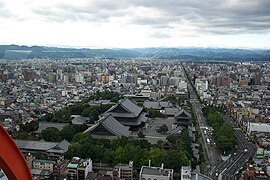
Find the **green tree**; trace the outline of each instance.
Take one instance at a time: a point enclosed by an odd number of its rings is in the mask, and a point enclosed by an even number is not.
[[[119,101],[119,97],[113,97],[111,100],[111,102],[117,103]]]
[[[189,165],[190,160],[189,159],[187,153],[184,151],[180,151],[179,154],[179,158],[181,165],[181,166],[185,166]]]
[[[70,108],[63,108],[63,109],[58,111],[54,113],[54,118],[51,120],[54,122],[70,122],[71,120],[71,113],[69,109]]]
[[[183,151],[187,153],[185,154],[189,157],[187,158],[192,158],[193,156],[193,152],[191,147],[191,143],[189,138],[189,134],[187,128],[183,128],[181,133],[181,137],[177,140],[174,146],[174,147],[178,152],[182,152]]]
[[[124,147],[128,142],[128,138],[123,136],[122,137],[115,139],[111,140],[111,145],[112,149],[116,149],[118,147]]]
[[[81,132],[82,133],[79,133],[75,134],[72,140],[72,142],[76,143],[77,142],[81,144],[88,143],[88,142],[93,143],[94,143],[94,140],[89,134]]]
[[[153,147],[148,151],[147,156],[148,154],[148,159],[151,160],[151,164],[154,166],[159,166],[163,163],[165,162],[166,158],[166,151],[162,149],[155,147]]]
[[[73,137],[77,132],[75,126],[76,125],[69,125],[65,126],[61,131],[61,134],[62,138],[68,140],[66,141],[70,141],[74,138]]]
[[[166,124],[164,124],[161,126],[160,127],[157,131],[160,133],[164,134],[169,130]]]
[[[232,151],[236,144],[237,143],[236,138],[234,134],[233,128],[228,124],[224,122],[222,114],[218,111],[220,110],[214,107],[208,106],[203,108],[203,112],[209,124],[213,127],[214,131],[213,132],[214,138],[218,147],[223,153],[227,154],[231,151]]]
[[[181,164],[182,164],[179,153],[175,150],[169,150],[167,153],[166,157],[165,164],[166,167],[174,169],[176,172],[180,172],[181,168]]]
[[[138,137],[140,138],[144,138],[146,136],[142,133],[144,132],[139,131],[141,132],[138,132]]]
[[[162,118],[166,118],[166,115],[165,115],[158,111],[152,108],[148,108],[150,109],[147,109],[149,119],[150,118],[156,118],[157,117]]]
[[[89,108],[85,108],[82,112],[81,115],[85,117],[89,117],[90,112],[93,111],[93,107],[87,107]]]
[[[75,105],[74,105],[69,108],[71,113],[75,115],[80,115],[82,113],[84,109],[88,108],[89,106],[87,102],[85,103],[86,102],[82,102],[80,103],[79,103]]]
[[[95,109],[94,109],[89,113],[90,123],[93,123],[99,119],[99,115],[100,113]]]
[[[32,132],[37,130],[39,128],[39,124],[38,121],[30,121],[32,122],[28,122],[25,124],[20,125],[21,130],[28,133],[32,133]]]
[[[170,142],[174,144],[176,143],[179,138],[179,136],[174,134],[170,135],[165,138]]]
[[[200,163],[204,163],[205,159],[204,154],[204,150],[202,144],[200,144],[199,147],[199,153],[200,159]]]
[[[149,149],[151,147],[151,143],[150,143],[145,139],[136,139],[134,140],[129,140],[128,143],[135,146],[138,146],[143,149]]]
[[[115,152],[111,149],[106,149],[104,153],[103,160],[102,162],[104,162],[112,164],[114,161],[115,156]]]
[[[48,127],[50,128],[47,128],[43,130],[42,130],[41,134],[42,138],[46,141],[58,142],[62,140],[62,138],[60,132],[57,128],[52,127]]]
[[[68,153],[67,151],[66,157],[67,159],[71,159],[73,157],[82,157],[81,154],[79,154],[81,148],[81,144],[77,142],[73,142],[75,143],[71,143],[68,148]]]
[[[126,156],[126,158],[124,162],[127,163],[128,163],[130,159],[131,160],[133,161],[135,167],[139,167],[143,165],[144,164],[146,164],[148,160],[147,161],[146,152],[147,152],[146,149],[140,148],[139,146],[135,146],[130,144],[127,144],[124,148],[124,153]]]
[[[127,157],[126,150],[125,152],[125,147],[120,146],[116,148],[115,151],[114,156],[115,154],[114,160],[114,164],[116,164],[120,162],[125,163],[127,163],[129,159]]]
[[[13,133],[12,135],[13,139],[16,139],[25,140],[29,139],[29,136],[27,132],[16,132],[18,133]]]

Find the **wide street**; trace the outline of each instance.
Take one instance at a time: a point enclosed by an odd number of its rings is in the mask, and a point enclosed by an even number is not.
[[[189,82],[188,87],[190,95],[190,101],[192,105],[195,114],[197,118],[198,125],[197,126],[201,134],[205,151],[207,156],[206,165],[206,169],[209,173],[205,175],[209,175],[212,179],[227,180],[234,180],[239,171],[242,169],[245,164],[249,159],[254,157],[256,151],[256,147],[252,144],[233,120],[229,116],[224,115],[224,120],[232,126],[234,130],[235,135],[238,141],[238,145],[233,153],[224,161],[222,161],[218,148],[217,148],[213,138],[211,128],[208,124],[202,112],[203,107],[199,101],[194,90],[193,89],[191,84]]]
[[[197,97],[191,86],[189,86],[190,98],[190,102],[193,108],[195,114],[197,118],[197,123],[198,121],[197,127],[199,130],[202,138],[203,144],[206,154],[207,159],[206,160],[206,164],[205,172],[209,172],[206,175],[210,176],[214,169],[216,167],[222,163],[222,158],[221,158],[219,150],[217,148],[212,135],[212,129],[207,123],[202,111],[202,106],[197,98]]]
[[[205,150],[207,154],[208,161],[207,162],[209,173],[208,175],[213,179],[222,179],[228,180],[235,179],[235,177],[249,159],[254,157],[256,150],[255,146],[251,143],[234,122],[228,117],[224,115],[224,120],[231,125],[234,129],[235,136],[236,136],[238,141],[238,145],[234,153],[230,155],[228,159],[223,162],[222,161],[220,154],[214,142],[212,135],[211,128],[206,121],[201,110],[202,107],[198,100],[192,98],[190,101],[197,117],[198,125],[202,138]],[[209,142],[206,140],[209,139]]]
[[[231,161],[233,162],[228,165],[230,166],[226,166],[226,170],[221,173],[222,179],[234,179],[236,174],[238,174],[239,170],[241,170],[246,163],[250,158],[253,158],[256,152],[256,148],[253,143],[249,141],[249,140],[243,133],[240,128],[238,128],[236,124],[232,121],[232,119],[226,116],[224,116],[224,120],[228,123],[231,124],[234,129],[235,136],[237,137],[238,143],[239,145],[236,154]]]

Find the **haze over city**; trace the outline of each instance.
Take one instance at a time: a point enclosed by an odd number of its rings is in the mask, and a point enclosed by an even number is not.
[[[158,0],[151,0],[147,1],[137,0],[126,1],[122,0],[116,2],[105,0],[100,1],[96,0],[91,1],[81,0],[74,1],[70,0],[55,0],[39,1],[29,0],[25,1],[13,0],[0,0],[0,21],[1,25],[0,36],[0,44],[39,45],[63,47],[111,48],[165,47],[207,47],[265,49],[270,49],[270,35],[269,31],[270,27],[270,1],[266,0],[249,1],[247,0],[226,0],[222,1],[206,0],[177,1],[171,0],[166,1]]]

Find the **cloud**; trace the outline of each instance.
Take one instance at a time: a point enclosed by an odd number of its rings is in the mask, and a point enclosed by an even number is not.
[[[7,8],[5,3],[1,1],[0,2],[0,17],[5,18],[14,18],[15,16],[13,12]]]
[[[142,0],[120,0],[116,2],[111,0],[95,0],[91,1],[83,0],[73,1],[69,0],[65,1],[61,0],[50,0],[45,2],[28,0],[28,4],[23,4],[24,8],[28,15],[15,11],[10,3],[6,3],[0,2],[1,11],[0,16],[6,18],[11,17],[15,14],[19,17],[27,19],[33,17],[38,20],[61,23],[68,21],[74,22],[83,21],[91,23],[98,23],[117,22],[126,25],[131,25],[148,26],[157,30],[177,27],[177,31],[186,31],[188,26],[191,26],[188,29],[194,31],[194,33],[224,34],[245,33],[262,33],[269,32],[270,28],[270,0],[258,0],[254,1],[244,0],[225,0],[221,1],[211,0],[191,0],[187,1],[181,0],[177,1],[173,0],[150,0],[146,1]]]
[[[236,35],[239,36],[243,34],[260,34],[262,35],[270,33],[270,0],[224,0],[220,1],[216,0],[146,0],[119,0],[115,1],[111,0],[48,0],[44,1],[26,0],[22,1],[18,0],[0,0],[0,21],[3,26],[5,21],[5,29],[8,35],[10,25],[13,29],[19,25],[25,27],[28,34],[37,34],[41,31],[45,33],[50,31],[44,28],[49,28],[52,35],[56,26],[60,31],[67,31],[66,36],[70,37],[74,34],[81,34],[81,31],[86,32],[85,37],[89,35],[89,40],[85,44],[95,36],[95,42],[106,44],[109,38],[113,39],[113,43],[124,36],[128,39],[132,37],[136,40],[144,41],[158,39],[153,44],[161,44],[175,42],[178,37],[178,42],[183,42],[184,37],[197,37],[192,39],[202,45],[205,41],[199,41],[199,37],[207,40],[206,36]],[[68,41],[63,38],[65,43],[73,42],[75,41]],[[78,39],[78,44],[85,39]],[[39,25],[44,23],[43,30]],[[106,39],[102,40],[100,39],[106,35]]]
[[[167,34],[158,32],[156,32],[151,34],[147,37],[154,38],[170,38],[171,36]]]

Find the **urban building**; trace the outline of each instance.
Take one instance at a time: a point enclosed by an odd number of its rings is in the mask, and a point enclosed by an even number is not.
[[[164,180],[173,180],[173,169],[163,169],[163,163],[161,167],[142,166],[142,167],[140,171],[139,180],[153,180],[157,179]]]
[[[85,180],[89,173],[93,172],[92,161],[91,159],[84,160],[80,158],[76,157],[73,157],[73,158],[69,164],[68,163],[67,170],[67,179],[70,180]]]

